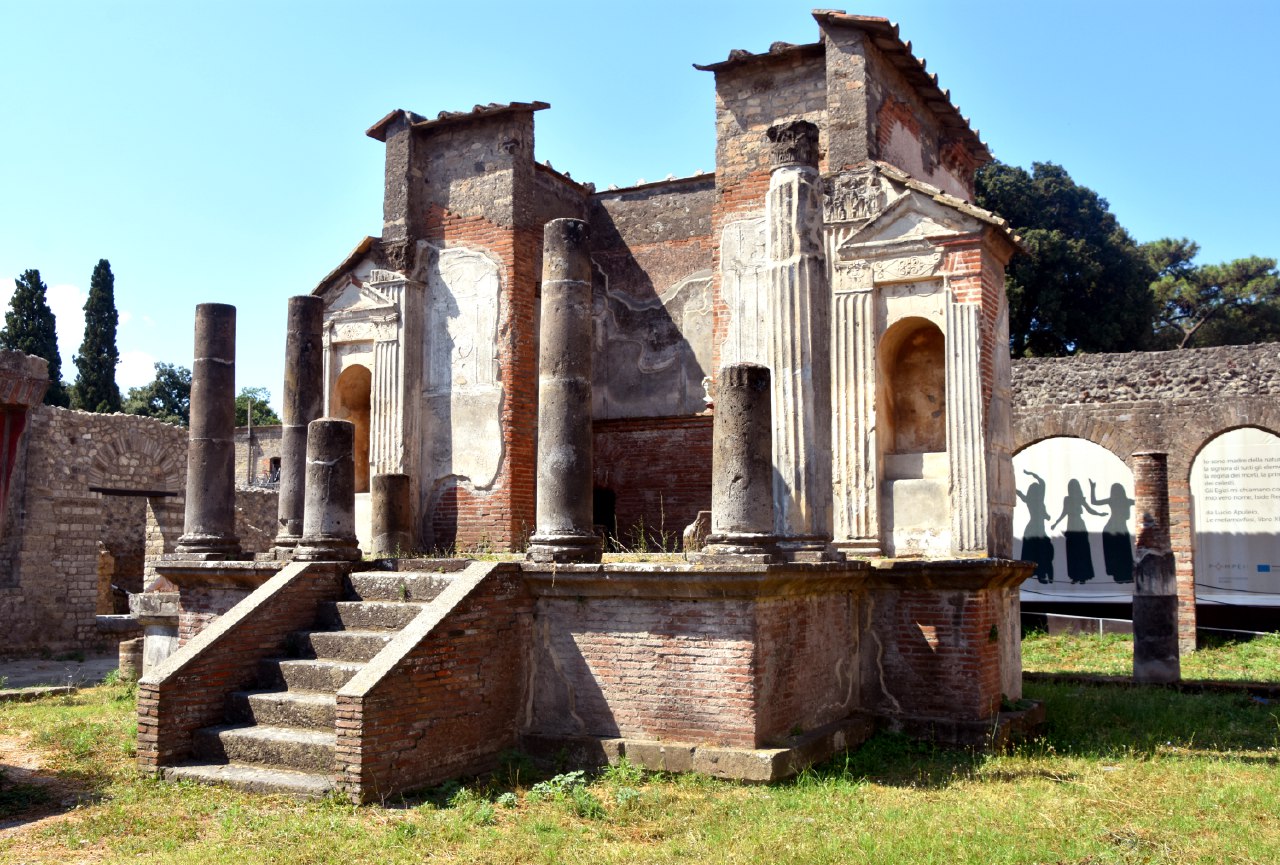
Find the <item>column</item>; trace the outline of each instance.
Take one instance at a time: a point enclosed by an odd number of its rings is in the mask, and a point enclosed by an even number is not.
[[[409,555],[415,551],[411,502],[411,484],[409,474],[376,474],[371,479],[371,555],[375,558],[380,558]]]
[[[713,422],[711,531],[701,558],[771,562],[779,560],[774,530],[770,374],[768,368],[752,364],[736,364],[722,368],[717,383]]]
[[[286,557],[301,538],[304,516],[307,424],[321,416],[323,403],[323,357],[322,334],[323,300],[318,296],[304,295],[289,298],[288,303],[280,469],[277,550]]]
[[[544,238],[539,374],[538,445],[536,508],[536,533],[530,538],[529,559],[536,562],[600,562],[603,541],[593,533],[593,517],[591,395],[592,369],[592,295],[587,223],[574,219],[557,219],[546,224]]]
[[[240,554],[239,540],[235,535],[234,512],[234,405],[236,307],[224,304],[208,303],[196,307],[194,359],[192,374],[187,482],[185,498],[184,531],[177,544],[174,556],[185,559],[218,560],[237,558]]]
[[[1135,484],[1135,499],[1139,521],[1135,552],[1135,578],[1133,604],[1134,654],[1133,681],[1148,683],[1170,683],[1180,680],[1175,562],[1170,539],[1167,463],[1167,454],[1156,452],[1135,452],[1131,458]]]
[[[774,493],[775,528],[785,554],[793,560],[823,560],[831,557],[832,530],[831,375],[830,296],[823,245],[821,181],[818,172],[818,129],[808,121],[792,121],[767,130],[773,168],[766,202],[768,295],[770,312],[769,365],[772,373]]]
[[[303,532],[296,549],[295,559],[303,561],[356,561],[361,554],[356,537],[354,516],[355,506],[354,425],[348,421],[325,418],[313,421],[308,425]]]
[[[981,358],[980,308],[974,304],[948,302],[946,308],[945,405],[946,443],[952,492],[949,506],[951,513],[951,550],[956,553],[986,553],[988,546],[988,477],[984,429],[985,413],[983,409]]]

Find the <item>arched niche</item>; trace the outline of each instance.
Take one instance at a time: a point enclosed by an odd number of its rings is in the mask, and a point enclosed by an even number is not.
[[[1280,436],[1258,427],[1243,427],[1221,433],[1208,441],[1194,458],[1189,476],[1192,500],[1193,558],[1197,601],[1249,605],[1280,605]]]
[[[355,492],[360,493],[368,492],[370,488],[369,469],[371,397],[372,374],[368,367],[355,363],[342,371],[335,384],[333,416],[350,421],[355,425],[354,439]]]
[[[879,344],[879,438],[883,471],[881,508],[882,522],[882,542],[890,556],[935,556],[948,554],[951,547],[951,510],[948,479],[949,465],[946,449],[945,340],[940,327],[925,318],[912,316],[899,320],[886,330]]]
[[[885,399],[886,451],[893,454],[940,452],[946,448],[945,359],[945,338],[939,327],[928,319],[911,317],[897,322],[886,331],[880,346]]]

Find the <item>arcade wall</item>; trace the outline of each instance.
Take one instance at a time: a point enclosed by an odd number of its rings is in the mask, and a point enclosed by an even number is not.
[[[1195,647],[1196,602],[1193,565],[1190,475],[1195,457],[1213,437],[1240,427],[1258,427],[1280,435],[1280,344],[1259,345],[1018,360],[1013,363],[1013,427],[1015,452],[1052,436],[1078,437],[1100,445],[1128,463],[1135,452],[1147,450],[1167,453],[1172,546],[1177,560],[1180,642],[1185,651]]]

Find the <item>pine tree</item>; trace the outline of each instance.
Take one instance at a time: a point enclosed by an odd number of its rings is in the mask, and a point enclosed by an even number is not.
[[[114,300],[114,278],[108,260],[102,259],[97,264],[92,275],[88,297],[85,307],[85,332],[80,350],[74,359],[78,374],[72,395],[73,407],[105,413],[121,411],[121,396],[114,376],[119,357],[116,341],[118,315]]]
[[[45,404],[66,407],[69,403],[69,397],[61,375],[61,360],[57,344],[55,317],[47,302],[47,286],[41,281],[39,270],[31,269],[15,280],[15,289],[10,308],[5,317],[5,326],[0,332],[0,347],[23,352],[47,359],[50,385],[44,399]]]

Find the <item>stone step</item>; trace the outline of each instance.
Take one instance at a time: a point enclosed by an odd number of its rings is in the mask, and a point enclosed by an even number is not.
[[[399,630],[411,622],[422,609],[423,604],[415,602],[387,601],[342,601],[320,603],[318,621],[322,627],[341,628],[352,630]]]
[[[326,731],[259,725],[228,725],[197,730],[194,735],[193,754],[203,763],[237,763],[328,775],[333,769],[337,738],[332,728]]]
[[[237,691],[229,695],[228,716],[229,720],[276,726],[329,730],[334,730],[336,712],[335,696],[331,693],[313,693],[294,691],[275,691],[263,692]]]
[[[407,601],[428,602],[435,599],[452,580],[451,574],[439,572],[417,573],[408,572],[390,573],[363,572],[351,574],[348,583],[348,595],[353,599],[369,601]]]
[[[333,694],[363,668],[363,662],[325,659],[277,659],[263,659],[259,664],[259,681],[262,688],[268,690],[277,690],[283,687],[291,691],[306,691]]]
[[[248,792],[263,794],[277,794],[309,799],[322,798],[334,788],[329,774],[312,773],[281,769],[269,769],[259,766],[235,763],[225,764],[207,764],[170,767],[163,770],[164,779],[171,781],[186,781],[203,784],[224,786]]]
[[[387,645],[397,632],[389,630],[339,630],[298,632],[293,635],[293,646],[299,657],[363,662],[370,660]]]

